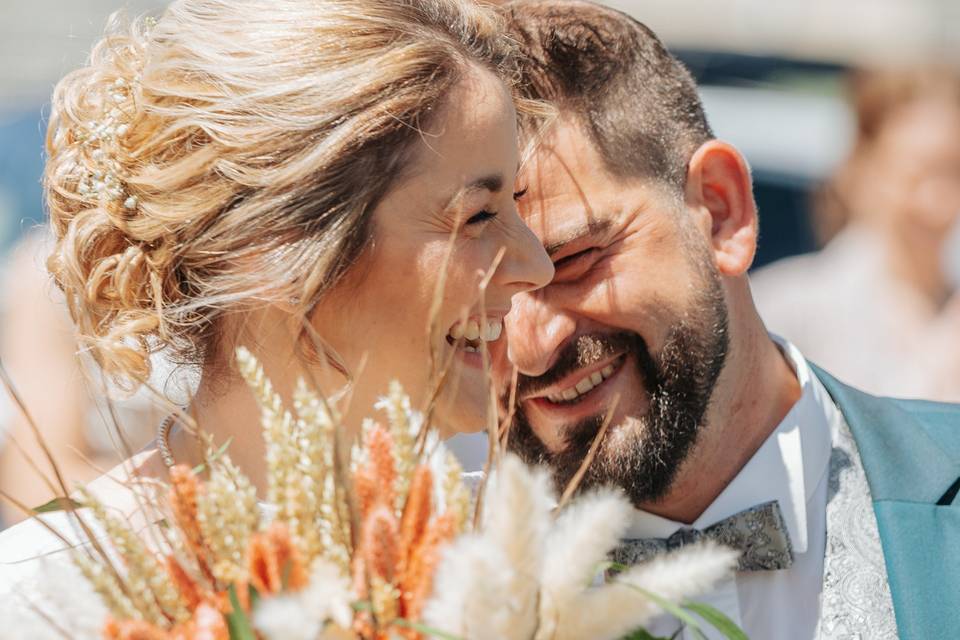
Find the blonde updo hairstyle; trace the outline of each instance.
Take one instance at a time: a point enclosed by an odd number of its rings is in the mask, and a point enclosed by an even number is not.
[[[135,387],[150,375],[150,352],[168,346],[180,360],[202,365],[218,353],[219,328],[225,315],[279,301],[294,301],[305,318],[359,257],[372,236],[371,213],[396,179],[419,132],[472,63],[492,70],[508,81],[513,77],[512,54],[493,12],[467,0],[176,0],[157,20],[143,19],[126,26],[116,17],[84,67],[63,78],[55,89],[47,138],[46,195],[56,245],[47,265],[66,296],[82,345],[114,379]]]

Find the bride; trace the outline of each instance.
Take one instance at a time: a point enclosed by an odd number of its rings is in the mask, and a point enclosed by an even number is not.
[[[289,398],[297,377],[312,378],[325,393],[346,388],[350,398],[343,425],[353,431],[392,378],[398,378],[416,406],[424,406],[433,387],[430,362],[453,361],[452,372],[435,406],[434,421],[446,434],[481,427],[489,397],[480,354],[481,340],[496,350],[512,295],[544,285],[553,276],[550,260],[516,212],[518,155],[510,48],[493,13],[465,0],[177,0],[157,19],[110,29],[85,66],[64,78],[55,89],[49,131],[45,187],[56,246],[47,264],[66,296],[81,345],[110,379],[135,389],[149,377],[151,354],[158,350],[201,371],[199,389],[186,412],[219,442],[231,440],[230,455],[257,484],[265,477],[258,408],[232,360],[237,345],[251,349],[282,396]],[[0,594],[36,570],[30,559],[47,549],[36,544],[40,527],[29,521],[0,534]],[[200,448],[183,428],[163,429],[156,448],[135,457],[137,473],[163,476],[165,465],[200,462]]]

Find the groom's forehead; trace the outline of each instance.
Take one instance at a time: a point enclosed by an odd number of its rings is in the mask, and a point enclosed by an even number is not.
[[[540,191],[536,193],[528,193],[521,202],[520,213],[524,221],[541,241],[549,254],[554,253],[557,248],[592,225],[597,226],[599,220],[602,216],[586,194],[568,190]]]
[[[575,252],[585,250],[592,245],[605,242],[626,224],[627,212],[621,203],[601,200],[594,206],[586,199],[568,194],[560,194],[553,197],[547,197],[540,201],[525,205],[526,214],[522,217],[540,241],[548,255],[555,260],[559,260]]]
[[[593,143],[575,124],[557,128],[541,143],[522,168],[517,187],[527,191],[518,204],[519,214],[551,254],[575,240],[605,235],[612,227],[622,226],[629,215],[648,207],[655,186],[645,179],[623,180],[610,173]]]
[[[601,158],[590,141],[576,125],[558,125],[538,146],[521,169],[519,187],[527,190],[519,205],[520,213],[531,227],[555,217],[567,217],[571,215],[596,215],[596,195],[605,188],[605,178]]]

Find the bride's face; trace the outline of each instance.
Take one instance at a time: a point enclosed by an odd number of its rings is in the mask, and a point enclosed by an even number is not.
[[[438,113],[418,141],[401,177],[374,212],[372,246],[317,310],[314,325],[356,378],[348,417],[371,415],[371,403],[386,392],[390,379],[399,379],[417,407],[421,407],[431,388],[430,352],[435,353],[438,367],[452,358],[452,366],[435,411],[436,424],[448,433],[481,429],[490,397],[479,346],[482,339],[492,348],[502,339],[502,323],[515,294],[547,284],[554,270],[538,240],[518,216],[516,207],[518,158],[515,110],[507,88],[491,73],[474,69],[452,92],[447,106]],[[480,284],[502,250],[503,254],[480,299]],[[443,272],[447,275],[435,315],[430,312]],[[434,332],[427,331],[432,316]]]

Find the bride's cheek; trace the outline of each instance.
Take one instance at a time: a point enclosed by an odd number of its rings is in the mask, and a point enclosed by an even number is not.
[[[461,304],[475,306],[478,302],[479,288],[485,275],[492,266],[496,256],[489,249],[486,242],[479,240],[474,240],[461,247],[460,251],[455,253],[450,261],[451,269],[448,275],[449,288],[452,298],[460,299]]]

